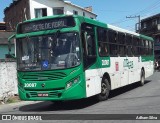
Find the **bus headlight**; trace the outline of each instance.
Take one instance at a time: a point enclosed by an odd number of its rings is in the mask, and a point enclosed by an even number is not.
[[[79,82],[80,78],[81,77],[78,77],[74,79],[73,83],[75,83]]]
[[[74,79],[70,81],[66,84],[66,89],[70,88],[71,86],[79,82],[80,78],[79,76]]]
[[[67,83],[66,88],[67,89],[71,87],[72,86],[72,82],[68,82],[70,83]]]

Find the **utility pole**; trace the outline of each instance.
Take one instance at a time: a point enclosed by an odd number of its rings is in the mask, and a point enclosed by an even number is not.
[[[140,19],[140,15],[136,16],[126,16],[126,18],[138,18],[138,21],[139,22],[135,25],[135,30],[137,30],[137,25],[138,24],[138,30],[140,33],[140,29],[141,25],[140,27],[141,20]]]

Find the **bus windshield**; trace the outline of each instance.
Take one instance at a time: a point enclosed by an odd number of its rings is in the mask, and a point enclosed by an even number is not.
[[[79,65],[81,60],[80,55],[80,42],[79,38],[78,33],[72,32],[68,32],[70,33],[56,33],[52,35],[39,36],[31,37],[27,37],[19,39],[18,39],[16,44],[17,46],[17,60],[18,64],[17,66],[19,71],[32,71],[43,70],[62,69],[74,67]]]

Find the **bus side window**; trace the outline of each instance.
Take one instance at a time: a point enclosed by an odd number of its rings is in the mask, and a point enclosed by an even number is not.
[[[146,55],[149,55],[149,43],[147,39],[146,41],[146,47],[145,45],[146,51]]]
[[[125,38],[125,33],[123,33],[119,32],[118,35],[119,51],[119,55],[122,57],[124,57],[126,55],[126,51]]]
[[[82,35],[82,39],[83,49],[83,53],[87,56],[95,56],[96,55],[95,53],[95,49],[94,46],[95,48],[94,41],[94,35],[90,34],[86,32],[83,32]]]
[[[149,55],[152,55],[153,53],[153,45],[151,41],[149,41]]]
[[[110,55],[113,56],[117,56],[118,54],[118,50],[117,37],[117,32],[112,30],[110,30],[108,31],[109,45]]]
[[[138,56],[138,44],[139,38],[137,37],[133,37],[133,46],[134,56]]]
[[[126,38],[127,52],[127,56],[132,57],[133,57],[134,53],[133,46],[133,36],[129,34],[126,34]]]
[[[100,56],[105,57],[103,56],[108,56],[109,55],[108,50],[108,34],[107,29],[102,28],[98,27],[97,29],[98,43],[98,51]]]
[[[144,42],[141,38],[140,40],[140,55],[143,56],[144,56],[145,52],[144,54]]]

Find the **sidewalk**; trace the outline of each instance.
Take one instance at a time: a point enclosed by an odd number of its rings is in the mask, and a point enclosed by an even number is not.
[[[33,104],[41,102],[42,101],[21,101],[19,102],[6,104],[1,104],[0,107],[0,112],[5,110],[2,109],[9,108],[15,108],[25,105]]]

